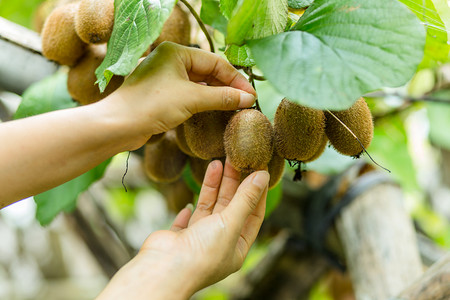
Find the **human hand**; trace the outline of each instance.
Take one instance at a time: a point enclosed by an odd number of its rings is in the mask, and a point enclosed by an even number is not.
[[[226,277],[241,267],[247,254],[257,235],[264,217],[269,178],[269,174],[265,171],[259,171],[250,175],[239,185],[240,175],[227,161],[224,170],[220,161],[213,161],[208,167],[195,212],[191,215],[191,211],[185,208],[178,214],[170,230],[154,232],[148,237],[137,256],[117,273],[98,299],[187,299],[197,291]]]
[[[113,109],[116,118],[123,117],[129,134],[135,143],[132,147],[137,148],[143,145],[152,135],[167,131],[177,126],[196,113],[208,110],[232,110],[249,107],[254,103],[256,93],[246,78],[224,59],[215,54],[198,49],[185,47],[169,42],[165,42],[160,45],[144,60],[138,66],[119,89],[108,97],[98,103],[99,107],[107,105],[109,109]]]

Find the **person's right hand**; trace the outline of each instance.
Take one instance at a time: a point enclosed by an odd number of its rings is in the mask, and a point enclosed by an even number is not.
[[[170,42],[164,42],[157,47],[147,58],[140,63],[120,88],[98,104],[113,110],[116,118],[122,118],[135,144],[131,148],[137,148],[143,145],[152,135],[167,131],[179,125],[196,113],[209,110],[233,110],[252,106],[255,100],[256,92],[246,78],[224,59],[218,55],[198,49],[181,46]]]
[[[220,161],[213,161],[208,167],[196,208],[192,216],[189,209],[182,210],[176,218],[170,230],[153,232],[146,240],[139,253],[133,260],[117,273],[98,299],[187,299],[195,292],[224,278],[236,271],[241,267],[247,254],[257,235],[264,217],[269,178],[268,171],[259,171],[250,175],[239,185],[240,175],[227,161],[224,170]]]

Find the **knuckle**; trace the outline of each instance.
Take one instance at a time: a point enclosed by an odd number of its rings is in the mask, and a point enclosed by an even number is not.
[[[254,211],[256,209],[259,199],[259,193],[252,189],[253,190],[247,190],[244,195],[245,196],[244,199],[246,203],[250,209],[250,211]]]
[[[228,88],[225,88],[222,94],[222,107],[225,109],[235,109],[238,105],[238,99],[235,95],[234,91]]]

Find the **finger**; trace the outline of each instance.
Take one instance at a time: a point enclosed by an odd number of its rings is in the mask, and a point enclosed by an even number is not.
[[[217,87],[200,85],[195,83],[191,83],[191,92],[188,94],[192,96],[185,99],[186,103],[189,107],[195,107],[194,113],[210,110],[233,110],[250,107],[255,103],[255,98],[253,95],[238,89],[230,87]]]
[[[197,221],[211,214],[213,211],[219,191],[221,183],[222,173],[222,164],[219,160],[215,160],[209,164],[204,178],[197,205],[193,214],[190,220],[189,225],[193,224]]]
[[[189,78],[193,81],[202,81],[209,84],[218,85],[218,83],[223,83],[220,85],[228,86],[245,91],[251,94],[256,95],[255,91],[244,75],[240,73],[229,63],[223,58],[216,54],[199,49],[183,47],[185,49],[183,58]]]
[[[266,187],[256,208],[249,216],[246,220],[237,243],[237,250],[242,254],[237,257],[245,258],[252,245],[255,241],[264,219],[266,206],[268,187]]]
[[[216,205],[215,205],[213,213],[218,213],[224,210],[228,205],[233,198],[239,186],[240,182],[240,173],[236,170],[233,167],[229,162],[228,158],[225,162],[224,172],[218,196]]]
[[[239,187],[235,195],[229,205],[224,209],[223,214],[224,219],[229,222],[229,226],[234,230],[238,231],[240,234],[248,217],[255,211],[262,196],[268,185],[269,179],[270,177],[268,171],[257,171],[245,179]]]
[[[172,231],[178,231],[184,229],[188,226],[189,220],[191,218],[192,210],[192,204],[188,205],[188,206],[181,210],[177,215],[170,229]]]

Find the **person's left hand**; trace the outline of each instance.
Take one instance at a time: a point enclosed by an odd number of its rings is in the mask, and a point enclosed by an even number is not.
[[[128,264],[116,274],[99,299],[145,299],[187,299],[195,292],[226,277],[240,268],[251,246],[255,240],[263,220],[265,211],[265,202],[268,188],[269,174],[265,171],[259,171],[249,175],[239,186],[240,174],[226,161],[224,172],[220,161],[214,161],[208,166],[196,209],[192,215],[190,210],[186,208],[181,211],[176,218],[170,230],[154,232],[148,237],[137,256]]]

